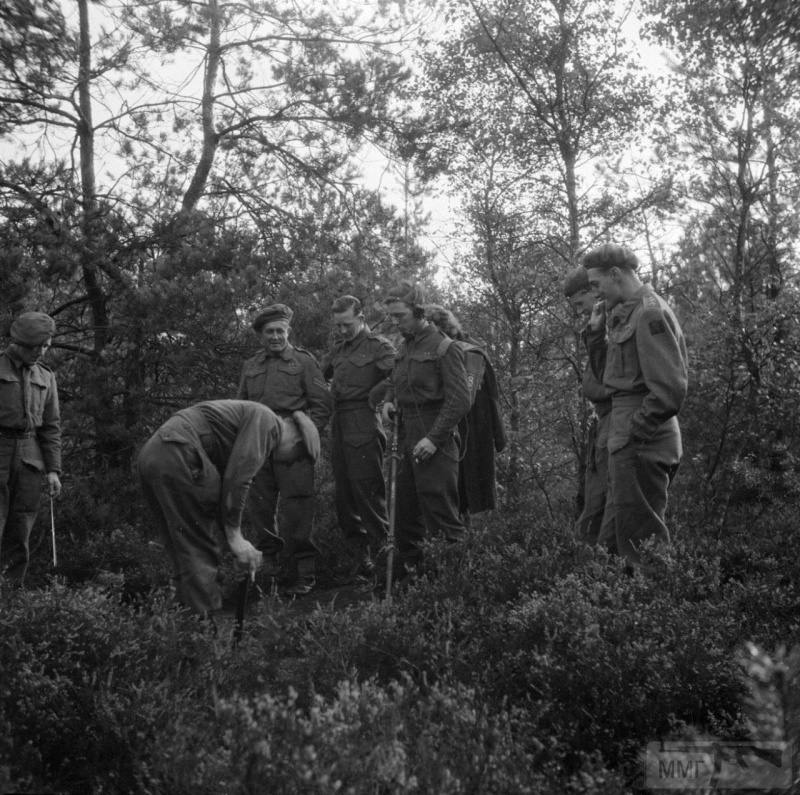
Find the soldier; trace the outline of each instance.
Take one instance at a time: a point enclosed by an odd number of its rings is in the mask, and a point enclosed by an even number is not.
[[[376,555],[384,548],[388,524],[383,466],[386,438],[375,406],[369,403],[370,390],[385,380],[393,368],[396,351],[387,339],[370,331],[365,322],[360,300],[347,294],[337,299],[332,306],[333,322],[338,338],[322,366],[323,376],[332,380],[331,389],[334,405],[332,424],[332,464],[336,495],[335,500],[338,523],[345,537],[355,548],[356,565],[355,572],[356,586],[361,589],[373,588],[376,583],[375,566]]]
[[[612,406],[611,391],[602,384],[602,366],[599,378],[595,376],[593,368],[587,363],[582,376],[582,389],[584,397],[592,403],[593,411],[587,444],[584,480],[583,509],[574,526],[578,537],[591,544],[599,544],[616,550],[615,529],[612,502],[607,498],[608,486],[608,433]],[[585,345],[589,331],[605,331],[605,314],[600,304],[595,311],[596,298],[590,287],[586,269],[579,265],[569,273],[564,283],[564,293],[575,312],[586,324],[580,335]]]
[[[265,568],[269,577],[277,573],[279,555],[284,545],[276,521],[279,493],[281,500],[281,509],[288,531],[287,545],[294,581],[284,590],[287,595],[301,596],[310,592],[316,584],[316,560],[318,551],[312,540],[314,504],[314,462],[309,455],[291,463],[269,460],[255,477],[248,504],[248,512],[256,534],[256,545],[265,555]],[[289,343],[290,325],[293,311],[280,303],[266,307],[256,318],[252,326],[264,346],[263,350],[245,362],[237,397],[262,403],[284,418],[290,417],[296,410],[306,412],[320,433],[329,419],[331,408],[331,397],[317,362],[311,353]]]
[[[269,462],[288,464],[319,452],[319,438],[313,423],[299,411],[294,421],[281,419],[267,407],[253,402],[238,400],[219,400],[202,402],[178,412],[163,424],[142,448],[137,460],[137,469],[145,497],[156,519],[157,528],[173,568],[177,601],[203,616],[220,610],[222,601],[219,583],[219,568],[222,556],[221,545],[223,534],[235,559],[252,573],[262,564],[262,553],[241,535],[241,520],[252,478]]]
[[[15,318],[10,329],[11,343],[0,356],[0,541],[3,553],[0,571],[13,585],[22,585],[27,569],[30,555],[30,537],[39,507],[44,477],[51,498],[60,495],[61,446],[60,411],[55,375],[39,358],[50,348],[56,324],[50,316],[39,312],[26,312]]]
[[[470,390],[471,408],[459,423],[460,448],[459,475],[459,507],[465,526],[469,527],[471,514],[495,509],[496,504],[496,472],[495,453],[503,451],[506,444],[505,430],[499,407],[499,394],[495,373],[484,348],[474,339],[464,332],[459,321],[452,312],[438,305],[431,304],[426,306],[426,317],[461,348],[465,355],[465,364]]]
[[[397,539],[401,577],[421,560],[421,545],[426,536],[440,531],[449,542],[461,541],[466,530],[459,513],[458,482],[459,449],[457,426],[470,407],[470,395],[463,351],[425,318],[425,296],[418,286],[404,282],[391,290],[384,302],[391,318],[403,336],[383,411],[386,421],[396,409],[400,413],[399,452],[401,457],[397,476]]]
[[[632,564],[639,564],[641,543],[648,538],[669,542],[669,533],[664,520],[668,490],[682,455],[681,437],[677,417],[687,392],[687,352],[683,334],[672,310],[649,286],[642,283],[637,275],[638,261],[634,253],[622,246],[607,244],[590,251],[583,260],[590,285],[596,297],[604,301],[608,320],[607,344],[602,329],[588,332],[587,339],[594,373],[612,393],[612,407],[608,440],[610,487],[615,517],[617,551]],[[600,372],[598,364],[607,345],[604,369]]]

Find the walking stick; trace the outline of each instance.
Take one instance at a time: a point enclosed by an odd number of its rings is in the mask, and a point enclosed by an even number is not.
[[[392,420],[392,435],[390,447],[389,501],[388,511],[387,558],[386,581],[386,600],[391,601],[391,596],[395,543],[396,505],[396,487],[398,460],[398,437],[399,413],[396,408]]]
[[[55,531],[54,512],[54,506],[53,497],[51,493],[50,498],[50,517],[51,527],[52,549],[53,568],[56,570],[57,566],[56,535]]]

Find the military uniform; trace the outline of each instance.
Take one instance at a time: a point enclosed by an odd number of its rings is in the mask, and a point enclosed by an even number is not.
[[[584,397],[592,403],[594,411],[588,440],[584,478],[584,503],[582,512],[576,521],[576,532],[579,538],[591,544],[599,544],[616,551],[616,546],[613,502],[608,497],[609,468],[608,463],[608,438],[612,407],[611,392],[595,374],[588,362],[583,374],[582,389]],[[599,367],[601,374],[604,369],[604,364]]]
[[[291,464],[269,460],[255,476],[248,504],[248,513],[255,532],[255,545],[274,560],[284,545],[276,521],[279,494],[283,514],[288,530],[288,551],[295,564],[308,573],[313,572],[317,549],[312,540],[314,504],[314,460],[307,455]],[[290,418],[293,411],[305,411],[320,431],[327,424],[331,409],[331,397],[316,360],[310,352],[288,344],[278,356],[262,350],[244,363],[237,398],[259,402],[269,407],[282,418]]]
[[[441,532],[448,541],[458,541],[464,536],[465,528],[459,513],[458,476],[459,459],[458,424],[470,408],[470,394],[463,351],[433,325],[427,325],[411,338],[406,338],[401,344],[387,397],[401,413],[399,440],[400,459],[397,477],[397,543],[401,564],[413,565],[421,559],[421,543],[427,534]],[[437,448],[435,454],[424,461],[415,461],[412,452],[417,442],[426,436]]]
[[[220,400],[203,402],[178,412],[163,424],[142,448],[137,459],[137,468],[144,494],[156,520],[156,525],[173,569],[177,600],[201,615],[221,608],[219,571],[222,555],[222,527],[240,527],[251,481],[270,459],[281,439],[280,421],[272,411],[256,403],[238,400]]]
[[[664,521],[668,487],[677,469],[682,453],[681,438],[677,415],[686,396],[688,381],[687,352],[684,337],[672,310],[648,285],[642,285],[633,299],[618,304],[610,313],[605,366],[601,382],[613,394],[608,436],[610,495],[614,507],[617,551],[634,563],[639,563],[641,542],[651,537],[665,541],[669,541],[669,532]],[[588,334],[590,353],[596,376],[600,376],[596,368],[605,344],[602,331]]]
[[[38,361],[25,366],[10,348],[0,354],[0,538],[2,542],[2,572],[10,580],[22,582],[28,566],[30,537],[40,503],[44,473],[61,472],[61,439],[59,403],[55,375],[47,366]]]
[[[393,368],[396,352],[394,346],[383,337],[364,328],[352,339],[338,341],[322,364],[323,376],[332,380],[331,389],[334,405],[332,424],[332,463],[336,496],[335,500],[338,522],[346,538],[365,548],[359,552],[372,558],[384,545],[388,524],[383,466],[386,439],[376,408],[369,401],[370,390],[385,380]]]

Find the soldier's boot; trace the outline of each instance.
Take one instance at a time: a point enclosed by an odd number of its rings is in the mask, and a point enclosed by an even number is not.
[[[315,574],[316,566],[316,562],[314,557],[304,557],[297,560],[297,577],[295,582],[283,591],[284,595],[289,596],[304,596],[310,593],[314,588],[316,584],[316,578]]]

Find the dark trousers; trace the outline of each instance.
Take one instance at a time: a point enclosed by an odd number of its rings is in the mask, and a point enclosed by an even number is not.
[[[137,468],[144,495],[154,517],[157,530],[172,566],[177,600],[200,615],[221,609],[219,568],[222,557],[223,530],[220,518],[221,477],[204,450],[196,429],[185,418],[173,417],[165,423],[143,447],[137,460]]]
[[[458,478],[458,465],[459,449],[456,437],[452,436],[430,459],[420,463],[413,461],[412,451],[416,443],[425,436],[426,424],[404,418],[399,440],[400,458],[398,468],[396,498],[396,541],[401,564],[414,565],[420,561],[422,556],[421,546],[426,537],[441,533],[447,541],[456,542],[462,539],[465,533],[465,527],[459,513]]]
[[[613,502],[609,495],[609,455],[607,445],[610,414],[596,418],[590,431],[584,480],[584,506],[575,526],[577,536],[590,544],[598,544],[609,547],[612,551],[616,549],[615,528]]]
[[[308,456],[292,463],[275,462],[270,458],[255,476],[249,493],[247,507],[254,534],[253,544],[267,556],[277,556],[286,545],[287,554],[296,566],[302,561],[304,571],[313,569],[318,551],[312,540],[314,509],[314,461]],[[278,526],[279,500],[282,529]]]
[[[30,538],[41,500],[44,467],[37,441],[33,438],[19,439],[0,437],[0,543],[2,550],[0,557],[0,570],[4,578],[21,585],[27,570],[30,554]]]
[[[332,449],[331,458],[335,487],[335,503],[338,523],[346,539],[358,545],[364,545],[374,556],[385,544],[388,525],[385,482],[383,475],[383,460],[386,444],[384,434],[378,429],[374,410],[364,408],[335,413],[332,425]]]
[[[669,532],[664,520],[667,503],[668,489],[679,465],[665,457],[658,444],[631,441],[627,445],[610,456],[610,477],[615,521],[616,551],[633,563],[639,564],[642,541],[649,539],[669,543]]]

